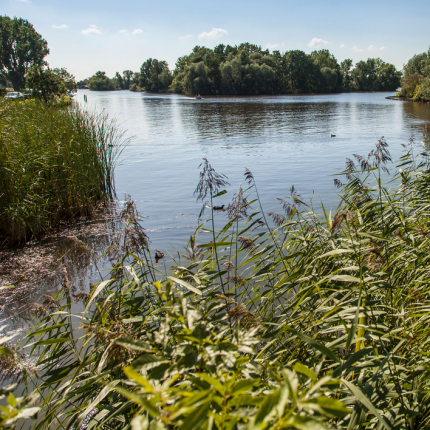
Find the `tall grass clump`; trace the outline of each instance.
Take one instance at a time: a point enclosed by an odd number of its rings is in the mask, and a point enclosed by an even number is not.
[[[61,428],[78,429],[84,424],[89,429],[346,429],[422,429],[430,427],[430,159],[427,151],[415,156],[412,142],[394,169],[385,139],[381,139],[367,156],[354,155],[348,162],[342,178],[336,180],[342,202],[334,214],[322,207],[319,213],[292,188],[289,196],[280,199],[280,213],[265,214],[261,208],[256,179],[250,170],[245,171],[246,190],[240,187],[228,208],[226,225],[215,230],[213,203],[205,204],[207,212],[185,250],[167,274],[152,263],[149,240],[138,220],[133,202],[128,201],[121,217],[125,227],[110,250],[114,265],[108,278],[95,285],[84,300],[85,312],[72,316],[73,288],[66,282],[52,307],[53,313],[43,316],[27,336],[28,352],[39,358],[34,369],[25,370],[23,376],[29,393],[41,409],[33,423],[35,429]],[[226,194],[219,189],[224,181],[205,160],[196,195],[209,203]],[[389,168],[392,182],[387,182]]]
[[[22,241],[45,232],[63,221],[92,213],[99,204],[111,198],[114,193],[113,173],[118,156],[124,144],[122,131],[104,114],[93,114],[78,108],[58,108],[33,100],[13,103],[6,101],[0,102],[0,235],[15,241]]]

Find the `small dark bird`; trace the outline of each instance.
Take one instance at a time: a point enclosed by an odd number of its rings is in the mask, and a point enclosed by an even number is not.
[[[221,205],[223,206],[214,206],[213,209],[216,210],[224,210],[224,206],[226,205]]]
[[[335,136],[337,135],[331,134],[332,139],[333,137],[337,137]]]
[[[164,253],[157,249],[154,250],[156,250],[155,257],[156,260],[164,258],[165,254],[164,256]]]

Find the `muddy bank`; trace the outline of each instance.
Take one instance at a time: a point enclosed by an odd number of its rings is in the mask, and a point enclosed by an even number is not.
[[[82,218],[75,223],[66,226],[57,233],[48,235],[41,239],[32,241],[22,246],[11,248],[4,248],[0,250],[0,287],[4,287],[0,291],[0,322],[9,324],[8,329],[15,329],[29,322],[36,314],[49,310],[51,299],[67,281],[72,286],[74,295],[79,299],[80,295],[88,293],[92,283],[98,282],[102,276],[103,269],[108,263],[108,259],[99,259],[109,245],[115,222],[115,211],[109,210],[99,213],[93,218]]]

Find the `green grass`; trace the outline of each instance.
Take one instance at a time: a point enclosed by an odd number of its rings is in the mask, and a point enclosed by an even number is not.
[[[111,251],[117,258],[108,279],[92,287],[83,315],[71,316],[71,305],[75,295],[66,281],[55,304],[45,301],[55,312],[41,318],[26,338],[33,354],[38,357],[37,368],[24,371],[28,392],[41,398],[35,403],[42,408],[32,428],[78,428],[91,411],[88,428],[139,429],[424,429],[430,426],[430,159],[426,151],[415,157],[412,144],[395,167],[391,165],[385,142],[381,139],[369,158],[357,158],[348,164],[340,196],[343,200],[336,213],[316,212],[294,191],[282,204],[280,214],[271,214],[279,227],[269,227],[259,199],[256,180],[248,169],[244,175],[250,187],[234,196],[225,228],[213,230],[213,209],[195,232],[184,255],[177,254],[177,263],[166,276],[152,262],[146,235],[139,223],[133,203],[128,201],[122,214],[124,227]],[[217,175],[206,161],[197,191],[200,199],[216,202],[225,178]],[[393,171],[391,189],[382,185],[383,171],[389,166]]]
[[[0,104],[0,235],[15,241],[23,241],[46,232],[64,221],[91,214],[99,205],[112,197],[114,193],[113,172],[117,158],[123,146],[121,131],[104,114],[94,115],[78,108],[65,108],[51,107],[41,102],[30,100],[23,102],[10,102],[3,100]]]

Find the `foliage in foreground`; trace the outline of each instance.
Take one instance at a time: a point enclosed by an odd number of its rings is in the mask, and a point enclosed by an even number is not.
[[[200,225],[183,255],[179,254],[177,264],[166,277],[152,265],[147,236],[138,222],[133,202],[128,201],[122,215],[125,227],[110,253],[115,263],[109,278],[95,286],[86,300],[85,312],[76,319],[71,314],[71,288],[66,281],[53,314],[43,317],[28,336],[34,354],[39,354],[39,372],[25,371],[25,379],[30,393],[33,383],[43,400],[34,428],[78,428],[84,420],[90,428],[127,429],[308,429],[313,428],[420,429],[429,427],[430,386],[429,339],[430,300],[428,263],[430,232],[429,190],[430,160],[427,153],[414,157],[412,144],[401,158],[391,191],[382,184],[382,175],[391,159],[383,138],[368,156],[348,160],[341,204],[336,214],[317,215],[292,187],[290,198],[281,200],[283,214],[270,214],[279,227],[271,230],[261,209],[251,210],[252,205],[259,205],[257,184],[249,169],[244,175],[251,188],[238,191],[226,213],[230,221],[221,229],[215,230],[213,209],[208,223]],[[225,194],[222,190],[227,181],[205,161],[196,194],[211,209],[214,200]],[[195,244],[203,236],[206,243]]]
[[[91,214],[99,204],[113,196],[113,172],[118,155],[121,150],[122,134],[106,116],[90,114],[79,109],[58,109],[34,100],[28,100],[22,103],[14,103],[0,102],[0,234],[14,240],[24,240],[40,234],[57,225],[62,221],[75,217]]]

